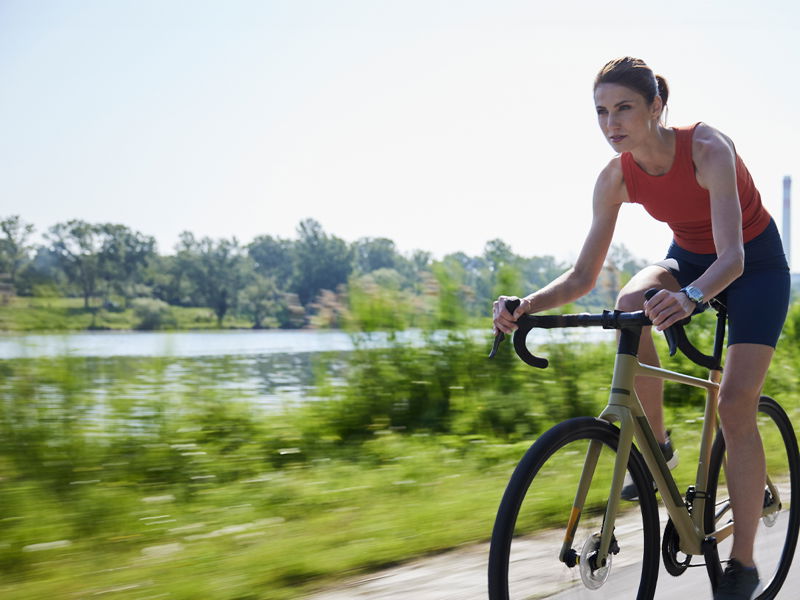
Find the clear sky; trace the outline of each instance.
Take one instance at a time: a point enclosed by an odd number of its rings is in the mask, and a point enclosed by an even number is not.
[[[438,256],[458,250],[477,255],[489,239],[502,238],[520,255],[552,254],[567,261],[575,257],[589,224],[594,177],[613,155],[596,124],[591,87],[594,74],[608,59],[627,54],[644,58],[671,86],[668,124],[681,125],[703,120],[731,136],[752,173],[766,205],[780,223],[783,175],[794,175],[795,191],[800,192],[797,109],[800,92],[800,4],[796,0],[655,2],[388,0],[60,0],[0,0],[0,216],[18,214],[41,230],[68,219],[121,223],[156,237],[161,252],[170,253],[181,231],[248,242],[259,233],[293,238],[299,220],[313,217],[329,232],[351,241],[364,237],[391,237],[402,252],[422,248]],[[660,259],[671,237],[665,225],[652,222],[639,206],[624,207],[615,238],[641,258]],[[794,266],[800,265],[800,231],[795,227]],[[796,193],[795,222],[800,218],[800,193]]]

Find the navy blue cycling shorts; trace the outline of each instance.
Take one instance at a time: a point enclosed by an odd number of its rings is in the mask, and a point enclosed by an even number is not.
[[[755,238],[744,244],[745,261],[743,274],[728,286],[717,298],[727,307],[729,320],[728,345],[743,343],[763,344],[775,348],[787,314],[790,292],[790,274],[780,236],[775,223],[772,219],[767,228]],[[684,249],[672,242],[665,260],[655,263],[669,271],[677,280],[681,288],[689,285],[699,277],[717,258],[716,254],[697,254]]]

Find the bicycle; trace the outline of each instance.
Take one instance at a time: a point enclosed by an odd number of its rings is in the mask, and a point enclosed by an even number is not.
[[[637,356],[641,328],[652,324],[643,312],[604,311],[600,314],[552,315],[527,315],[519,318],[513,338],[514,349],[523,361],[537,368],[547,368],[548,360],[534,356],[526,347],[526,338],[533,328],[601,327],[620,331],[608,404],[598,417],[575,417],[554,426],[535,440],[515,469],[501,501],[491,538],[489,562],[489,599],[496,600],[555,597],[564,599],[580,597],[647,600],[654,597],[659,573],[659,544],[666,572],[677,578],[691,567],[705,567],[714,590],[722,575],[721,553],[725,553],[734,529],[725,476],[725,442],[716,415],[727,314],[723,305],[712,300],[717,316],[713,355],[705,355],[688,340],[684,328],[691,316],[665,330],[671,356],[679,349],[692,361],[710,370],[708,380],[639,363]],[[763,512],[756,541],[767,540],[771,549],[757,551],[756,560],[764,587],[757,600],[775,599],[793,559],[800,523],[800,458],[795,433],[786,412],[771,397],[761,396],[758,409],[759,425],[767,458],[767,478]],[[681,495],[634,390],[634,378],[639,374],[706,389],[706,399],[695,483]],[[627,471],[639,491],[638,502],[625,502],[619,497]],[[669,516],[662,536],[656,489]],[[531,536],[535,536],[537,548],[549,543],[553,550],[543,558],[532,550]],[[499,333],[489,356],[493,358],[504,335]],[[512,312],[519,305],[509,302],[506,307]],[[564,531],[560,541],[552,539],[555,534]],[[548,533],[536,533],[546,526]]]

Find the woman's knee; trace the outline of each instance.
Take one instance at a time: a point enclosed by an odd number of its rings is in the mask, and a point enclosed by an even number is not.
[[[659,266],[652,265],[646,267],[634,276],[620,291],[617,298],[616,307],[618,310],[631,311],[642,309],[645,299],[644,295],[646,291],[652,288],[660,289],[665,288],[675,291],[680,288],[673,276],[665,269]]]
[[[756,344],[733,344],[728,349],[725,370],[719,392],[718,414],[726,437],[751,434],[757,430],[757,410],[763,384],[774,350],[770,347]]]
[[[615,307],[617,310],[628,311],[633,311],[642,309],[645,300],[644,296],[645,290],[640,289],[637,287],[632,287],[624,286],[617,296]]]
[[[719,398],[718,411],[721,426],[727,440],[745,435],[749,435],[758,430],[756,417],[758,402],[758,391],[754,392],[748,387],[741,388],[721,390]]]

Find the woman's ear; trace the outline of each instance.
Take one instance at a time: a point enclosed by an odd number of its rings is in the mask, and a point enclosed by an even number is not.
[[[660,96],[656,96],[651,104],[650,110],[652,118],[657,120],[660,119],[664,109],[664,104],[662,99]]]

